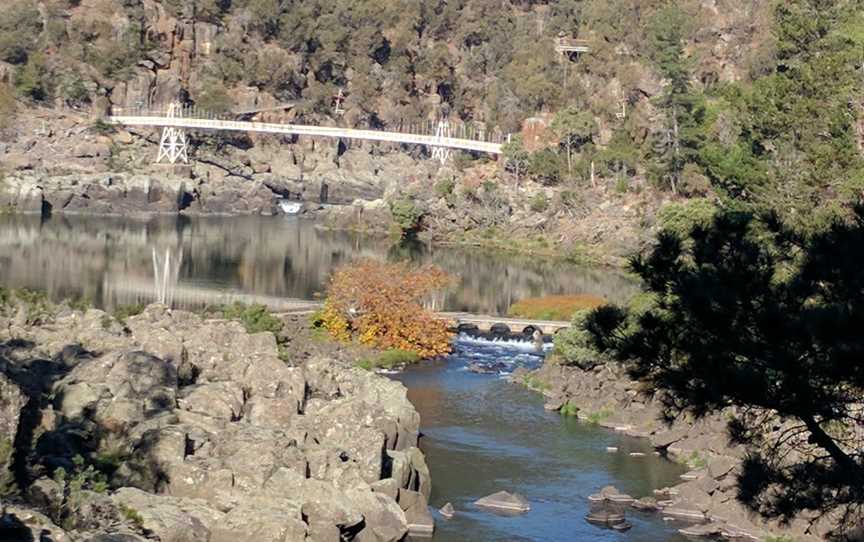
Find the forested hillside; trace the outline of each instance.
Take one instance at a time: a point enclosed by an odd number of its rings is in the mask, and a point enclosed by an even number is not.
[[[14,128],[13,113],[35,105],[83,108],[129,107],[178,99],[217,112],[297,101],[293,114],[312,121],[383,127],[447,117],[516,133],[528,118],[538,118],[546,148],[516,143],[508,147],[508,169],[548,185],[587,186],[599,178],[622,192],[652,188],[725,206],[771,209],[808,226],[862,193],[861,122],[864,51],[864,12],[860,0],[806,0],[741,2],[734,0],[434,0],[7,0],[0,18],[0,123]],[[553,50],[557,36],[587,40],[592,52],[575,58],[564,58]],[[344,117],[333,118],[332,100],[341,88],[346,96]],[[708,213],[700,200],[693,208]]]

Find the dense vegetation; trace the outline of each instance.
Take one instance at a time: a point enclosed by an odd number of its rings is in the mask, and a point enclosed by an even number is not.
[[[316,319],[336,340],[347,341],[356,340],[363,344],[391,352],[378,361],[384,366],[399,363],[407,359],[429,358],[450,353],[452,334],[446,322],[437,318],[433,312],[424,308],[424,302],[436,293],[452,283],[452,278],[435,266],[412,267],[404,263],[386,263],[375,260],[362,260],[335,270],[328,285],[324,308]],[[405,353],[414,354],[409,358],[405,357]]]
[[[724,411],[729,420],[730,435],[735,442],[745,445],[748,453],[739,476],[739,499],[765,516],[789,521],[806,509],[829,517],[838,524],[838,535],[864,520],[864,448],[861,439],[864,342],[859,331],[864,323],[864,280],[861,247],[864,242],[864,206],[855,206],[852,220],[835,222],[806,237],[771,216],[761,219],[743,213],[723,213],[707,226],[697,226],[683,239],[672,233],[663,233],[651,255],[633,260],[633,270],[642,278],[650,303],[638,310],[604,306],[582,319],[559,348],[568,361],[585,368],[586,359],[596,363],[610,356],[626,363],[633,378],[649,382],[651,390],[657,390],[670,420],[686,411],[698,416]]]
[[[190,69],[179,71],[181,93],[198,106],[220,111],[233,108],[238,90],[251,87],[283,101],[297,100],[302,115],[331,116],[331,99],[340,87],[347,94],[345,123],[393,127],[445,115],[514,132],[526,117],[554,112],[547,140],[552,147],[526,152],[517,141],[508,146],[508,168],[548,184],[578,184],[605,178],[621,191],[638,190],[646,184],[685,196],[704,196],[723,207],[756,211],[772,208],[796,226],[812,228],[829,220],[862,191],[861,130],[864,17],[860,0],[792,0],[758,6],[719,2],[720,15],[732,18],[732,27],[716,29],[717,14],[697,0],[542,0],[374,1],[310,0],[163,0],[154,6],[137,0],[54,0],[38,3],[34,0],[13,0],[0,15],[0,60],[12,67],[11,88],[0,83],[0,116],[6,124],[16,107],[11,95],[27,101],[82,105],[153,68],[168,69],[174,36],[160,31],[157,22],[168,16],[213,27],[208,58],[191,58]],[[560,34],[587,39],[593,51],[574,62],[554,54],[553,39]],[[718,32],[746,53],[716,59]]]

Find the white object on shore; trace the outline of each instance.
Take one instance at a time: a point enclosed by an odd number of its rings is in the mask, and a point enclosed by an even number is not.
[[[283,213],[291,215],[296,215],[301,211],[302,207],[302,202],[298,202],[282,200],[278,202]]]

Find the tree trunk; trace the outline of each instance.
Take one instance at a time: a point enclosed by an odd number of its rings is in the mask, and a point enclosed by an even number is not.
[[[860,478],[862,475],[862,466],[842,450],[834,440],[824,431],[816,420],[811,416],[802,416],[801,419],[805,424],[812,438],[812,442],[827,452],[837,464],[849,473],[850,477]]]
[[[679,128],[677,114],[677,105],[673,109],[673,157],[672,170],[670,178],[671,186],[673,194],[677,196],[677,189],[680,161],[680,151]]]

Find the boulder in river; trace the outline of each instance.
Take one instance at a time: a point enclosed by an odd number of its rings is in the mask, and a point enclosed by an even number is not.
[[[521,494],[504,491],[500,491],[482,498],[474,503],[479,507],[507,513],[522,513],[530,510],[530,504]]]
[[[440,514],[446,519],[452,519],[455,515],[455,510],[452,504],[448,502],[439,510]]]
[[[625,523],[625,516],[623,512],[611,507],[598,507],[592,509],[586,516],[587,521],[593,524],[606,527],[611,527],[620,524]]]

